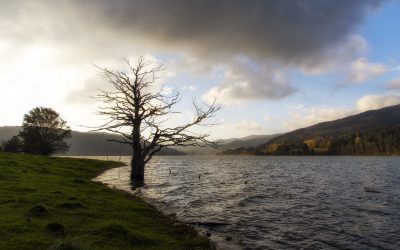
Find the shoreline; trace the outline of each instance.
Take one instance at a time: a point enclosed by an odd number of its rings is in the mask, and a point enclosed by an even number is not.
[[[172,212],[173,213],[166,213],[161,210],[158,206],[153,204],[156,202],[152,202],[153,200],[129,191],[115,187],[115,186],[103,182],[98,178],[108,171],[114,169],[124,167],[128,167],[128,165],[121,161],[117,161],[123,164],[123,166],[118,166],[111,168],[105,170],[94,178],[91,180],[94,182],[100,183],[100,184],[109,188],[125,194],[127,198],[135,200],[135,199],[139,199],[144,202],[150,207],[151,207],[163,216],[169,219],[172,226],[176,226],[183,227],[191,231],[195,232],[200,236],[205,237],[209,242],[212,249],[217,250],[217,244],[208,237],[206,236],[206,232],[199,229],[195,226],[189,223],[183,222],[176,217],[176,213]]]
[[[23,154],[0,153],[0,231],[0,249],[70,249],[79,250],[90,249],[96,250],[129,249],[215,249],[208,238],[201,236],[192,228],[164,215],[153,206],[140,198],[106,186],[91,180],[106,170],[121,166],[118,162],[43,156]]]
[[[200,219],[196,220],[185,220],[178,211],[163,201],[154,197],[147,197],[143,194],[147,192],[142,192],[140,188],[132,190],[130,185],[128,184],[129,174],[127,175],[127,171],[130,171],[127,163],[123,161],[124,166],[108,169],[94,179],[94,181],[100,183],[108,188],[115,189],[130,196],[138,198],[150,205],[160,213],[176,222],[184,224],[196,231],[200,235],[208,239],[215,249],[241,249],[239,245],[231,240],[232,236],[229,234],[222,234],[214,231],[216,229],[206,225],[214,225],[212,221],[204,221]],[[125,177],[119,177],[123,172]]]

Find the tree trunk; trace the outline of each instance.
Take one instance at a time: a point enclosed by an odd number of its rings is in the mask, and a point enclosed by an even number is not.
[[[133,159],[132,160],[132,167],[131,180],[134,182],[144,182],[144,161],[141,160],[137,161]]]
[[[133,154],[131,162],[131,184],[135,187],[139,187],[144,185],[144,167],[145,163],[144,161],[144,157],[142,157],[142,147],[140,141],[141,135],[140,137],[140,132],[141,120],[139,116],[139,111],[140,107],[139,100],[136,96],[137,93],[133,93],[135,94],[135,101],[134,99],[135,105],[134,109],[135,111],[135,121],[133,125],[132,132],[132,138],[133,142],[132,146],[133,150]]]
[[[144,166],[145,164],[143,159],[140,158],[142,157],[135,157],[135,154],[132,158],[131,163],[131,174],[130,178],[131,180],[131,184],[136,187],[143,186],[144,182]]]
[[[142,157],[142,150],[140,140],[140,125],[138,122],[133,128],[132,134],[133,140],[133,144],[132,146],[133,150],[133,154],[131,162],[131,183],[134,187],[138,187],[143,186],[144,182],[144,157]]]

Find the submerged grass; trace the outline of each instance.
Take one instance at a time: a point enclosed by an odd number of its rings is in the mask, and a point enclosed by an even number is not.
[[[106,169],[118,166],[122,163],[81,159],[44,157],[25,154],[16,154],[0,153],[0,249],[75,249],[79,250],[90,249],[211,249],[212,247],[207,239],[198,235],[191,227],[179,223],[168,217],[164,216],[140,199],[91,181],[96,176]]]

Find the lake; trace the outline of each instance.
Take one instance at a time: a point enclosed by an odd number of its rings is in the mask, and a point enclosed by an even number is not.
[[[275,156],[270,157],[256,156],[161,156],[153,158],[145,172],[146,185],[138,190],[131,190],[129,183],[129,167],[123,167],[109,170],[96,179],[116,188],[139,194],[166,214],[176,213],[177,219],[194,225],[201,231],[210,233],[212,239],[220,249],[400,249],[400,157],[339,157],[321,156],[299,157]],[[123,161],[129,163],[130,157],[112,157],[108,159]]]

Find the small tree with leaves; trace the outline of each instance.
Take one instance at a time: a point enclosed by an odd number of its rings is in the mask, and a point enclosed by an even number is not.
[[[69,147],[65,140],[71,137],[71,130],[67,125],[65,120],[63,120],[57,112],[51,108],[41,107],[36,107],[24,116],[22,127],[23,129],[19,135],[22,138],[24,146],[24,152],[28,153],[37,154],[48,155],[59,152],[65,152]]]
[[[209,105],[205,104],[202,108],[194,101],[195,116],[192,121],[186,124],[174,127],[167,127],[163,126],[171,114],[176,112],[172,111],[172,107],[180,101],[180,96],[179,92],[175,91],[170,95],[164,94],[163,87],[159,88],[158,91],[154,91],[159,74],[163,70],[161,65],[154,66],[152,61],[140,58],[133,67],[126,59],[127,70],[121,71],[117,71],[98,67],[103,75],[108,81],[112,90],[101,90],[95,98],[103,104],[100,108],[98,114],[106,117],[106,122],[96,130],[101,131],[106,131],[119,134],[121,135],[121,140],[110,140],[118,143],[129,144],[132,148],[131,173],[131,182],[136,186],[141,186],[144,182],[144,173],[145,165],[151,160],[153,155],[159,151],[164,147],[177,146],[211,146],[215,148],[216,144],[208,139],[209,134],[200,134],[194,133],[191,129],[196,126],[209,126],[213,124],[204,124],[205,120],[212,117],[221,107],[214,102]]]
[[[18,153],[22,152],[23,150],[23,142],[19,136],[12,136],[11,138],[7,140],[2,142],[0,147],[1,151],[5,152]]]

